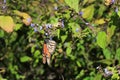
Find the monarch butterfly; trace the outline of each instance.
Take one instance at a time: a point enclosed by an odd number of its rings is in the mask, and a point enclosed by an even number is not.
[[[45,40],[43,47],[43,62],[45,65],[46,61],[48,65],[50,65],[50,61],[51,55],[51,53],[52,55],[55,50],[56,46],[56,42],[53,40]]]
[[[108,6],[114,3],[115,0],[105,0],[105,5]]]

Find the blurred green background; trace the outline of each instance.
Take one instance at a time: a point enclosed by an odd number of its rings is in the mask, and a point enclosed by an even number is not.
[[[0,80],[109,80],[107,79],[114,80],[120,80],[119,74],[114,67],[120,64],[120,10],[120,0],[0,0],[0,58]],[[42,59],[43,45],[45,38],[51,38],[57,43],[55,51],[51,57],[51,65],[43,64]],[[113,74],[112,76],[104,77],[103,74],[108,74],[103,69],[109,67],[108,69],[112,70]],[[101,66],[103,70],[103,73],[96,69],[99,66]],[[47,29],[48,25],[53,25]]]

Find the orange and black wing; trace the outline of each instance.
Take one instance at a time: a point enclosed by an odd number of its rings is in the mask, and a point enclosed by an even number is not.
[[[49,51],[47,47],[47,45],[48,44],[44,43],[43,48],[43,61],[44,65],[47,61],[48,64],[50,64],[50,60],[51,54],[50,55]]]

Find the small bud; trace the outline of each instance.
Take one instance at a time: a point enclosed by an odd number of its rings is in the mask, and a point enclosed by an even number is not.
[[[52,28],[52,24],[47,24],[45,25],[47,29],[50,28]]]
[[[41,26],[39,26],[39,28],[41,31],[43,27]]]
[[[49,25],[48,24],[45,25],[46,27],[47,30],[49,27]]]
[[[4,5],[3,4],[2,9],[5,9],[7,7]]]
[[[34,26],[34,32],[37,32],[38,31],[36,26],[35,28]]]
[[[63,22],[62,20],[61,25],[64,29],[65,24],[64,26],[64,21]]]
[[[96,69],[100,69],[100,66],[97,66]]]
[[[76,28],[76,32],[79,32],[79,28]]]
[[[111,3],[114,3],[115,1],[116,0],[112,0]]]
[[[61,48],[59,49],[58,50],[59,53],[63,53],[63,49]]]
[[[4,2],[2,3],[6,4],[6,0],[4,0]]]
[[[31,23],[30,26],[33,27],[36,25],[33,23]]]
[[[30,22],[31,22],[31,18],[27,18],[27,21]]]
[[[105,67],[104,72],[107,76],[111,76],[113,73],[106,68]]]
[[[46,36],[48,36],[48,33],[45,33]]]
[[[90,24],[86,22],[85,24],[88,25]]]
[[[50,39],[51,41],[53,37],[50,37]]]
[[[52,24],[48,24],[48,27],[51,28],[52,28]]]
[[[55,5],[54,10],[58,10],[58,7],[56,6]]]
[[[118,12],[118,7],[116,7],[115,12]]]
[[[79,15],[82,16],[83,14],[82,10],[80,13],[79,11]]]

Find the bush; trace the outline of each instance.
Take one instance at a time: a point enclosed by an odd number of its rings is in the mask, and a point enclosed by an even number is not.
[[[118,0],[79,0],[8,0],[0,1],[0,8],[1,6],[0,15],[0,46],[0,79],[3,80],[99,80],[116,79],[120,79],[119,74],[120,74],[119,70],[120,58],[120,42],[119,38],[120,36],[119,32],[120,28],[119,21],[120,23],[120,1]],[[54,52],[51,56],[50,60],[50,64],[43,64],[42,57],[43,59],[43,45],[47,39],[52,40],[56,42],[56,47]]]

